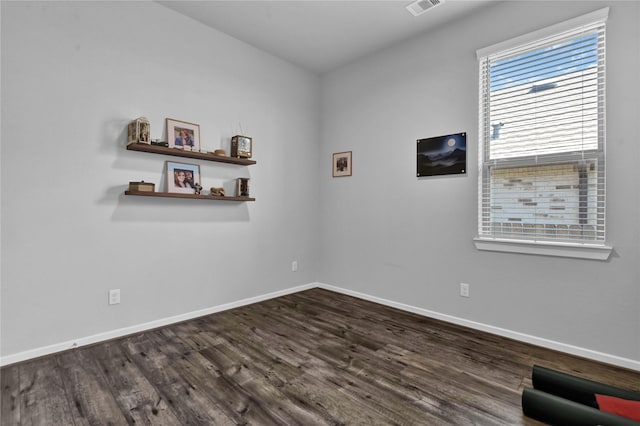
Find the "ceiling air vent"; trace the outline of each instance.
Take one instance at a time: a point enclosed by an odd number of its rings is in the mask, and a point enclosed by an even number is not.
[[[407,10],[415,16],[418,16],[430,9],[441,4],[445,0],[418,0],[406,6]]]

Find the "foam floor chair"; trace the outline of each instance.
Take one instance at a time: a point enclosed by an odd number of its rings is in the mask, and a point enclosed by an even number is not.
[[[596,399],[596,394],[605,395],[632,401],[640,401],[640,392],[631,391],[589,380],[535,365],[532,371],[532,383],[534,388],[524,388],[522,396],[522,407],[525,415],[551,425],[580,426],[600,425],[605,426],[640,426],[640,422],[601,410]]]

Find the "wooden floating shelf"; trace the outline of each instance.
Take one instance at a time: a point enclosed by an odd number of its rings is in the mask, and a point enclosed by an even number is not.
[[[180,149],[172,148],[156,145],[152,145],[141,143],[131,143],[126,146],[127,151],[128,150],[143,152],[190,158],[240,165],[251,165],[256,164],[256,160],[223,156],[216,156],[211,153],[206,153],[191,151],[185,151]],[[223,198],[232,198],[230,197],[220,197]]]
[[[167,198],[181,198],[194,199],[216,201],[229,201],[242,202],[255,201],[255,198],[249,197],[225,196],[198,195],[196,194],[169,193],[165,192],[153,192],[131,191],[125,191],[125,195],[138,196],[158,197]]]

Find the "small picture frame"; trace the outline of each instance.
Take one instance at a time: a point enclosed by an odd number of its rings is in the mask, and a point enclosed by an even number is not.
[[[333,177],[352,176],[352,151],[334,153],[332,159],[332,173]]]
[[[252,138],[247,136],[236,135],[231,138],[231,157],[244,158],[252,158]]]
[[[172,193],[196,194],[195,186],[196,184],[201,185],[200,166],[196,164],[190,164],[168,161],[167,160],[166,166],[167,192]]]
[[[171,148],[176,148],[199,152],[200,150],[200,127],[198,124],[190,123],[173,119],[167,118],[166,121],[168,146]]]

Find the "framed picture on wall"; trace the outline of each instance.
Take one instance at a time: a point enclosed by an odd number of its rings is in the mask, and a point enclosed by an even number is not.
[[[332,159],[332,177],[351,176],[352,174],[352,150],[347,152],[334,153]]]
[[[200,128],[198,124],[191,123],[167,118],[166,121],[168,146],[171,148],[177,148],[194,151],[200,151]]]
[[[190,164],[167,161],[166,166],[167,192],[174,193],[181,193],[194,194],[196,185],[201,185],[200,166],[196,164]]]
[[[441,175],[466,174],[466,132],[422,139],[417,140],[417,177],[421,177]]]

